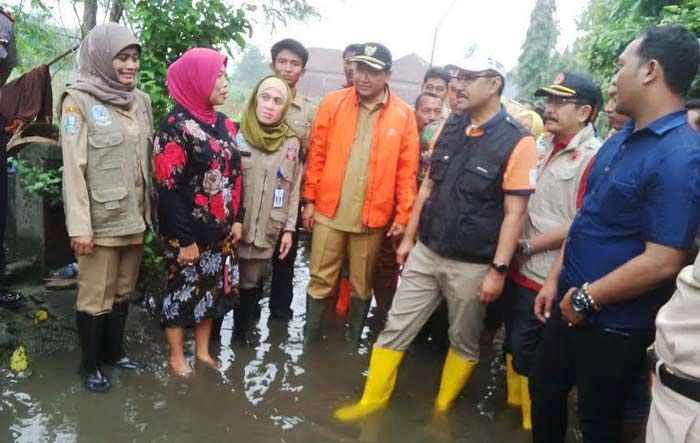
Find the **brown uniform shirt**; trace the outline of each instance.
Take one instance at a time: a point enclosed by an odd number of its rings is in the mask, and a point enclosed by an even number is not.
[[[368,228],[362,224],[362,213],[365,197],[369,172],[368,168],[375,122],[378,115],[387,102],[388,96],[386,92],[381,102],[369,106],[360,102],[358,109],[357,126],[353,143],[348,160],[338,205],[334,215],[331,219],[316,212],[316,221],[337,230],[356,233],[368,232]]]

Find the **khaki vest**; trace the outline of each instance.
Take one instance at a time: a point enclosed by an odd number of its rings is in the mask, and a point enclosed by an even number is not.
[[[151,181],[151,155],[153,130],[150,97],[141,91],[137,91],[138,117],[138,124],[141,129],[139,137],[137,171],[126,158],[135,150],[127,144],[121,119],[127,118],[112,106],[98,100],[92,95],[70,89],[63,96],[69,95],[77,102],[88,131],[88,160],[85,173],[85,178],[90,199],[90,210],[92,229],[95,237],[115,237],[136,234],[145,231],[147,222],[151,228],[152,195],[153,189]],[[141,175],[143,183],[143,212],[141,212],[136,188],[137,174]]]
[[[251,147],[244,141],[238,144],[242,152],[249,152],[250,156],[242,156],[244,206],[246,210],[243,225],[243,235],[241,241],[263,249],[274,247],[283,230],[295,231],[298,212],[299,190],[302,168],[300,161],[300,141],[295,137],[289,137],[277,151],[269,153]],[[283,195],[282,206],[278,208],[272,207],[276,188],[282,189]],[[238,136],[239,142],[243,138]]]
[[[529,199],[526,220],[523,227],[523,238],[532,238],[543,234],[573,219],[577,211],[576,203],[582,177],[588,165],[597,152],[602,143],[595,135],[593,126],[589,124],[574,137],[566,148],[547,162],[554,148],[553,136],[543,137],[545,153],[541,162],[538,166],[538,176],[535,193]],[[540,284],[544,282],[558,254],[558,250],[551,250],[535,254],[519,269],[523,276]]]

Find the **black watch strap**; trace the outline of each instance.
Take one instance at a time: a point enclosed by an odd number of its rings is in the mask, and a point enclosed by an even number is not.
[[[501,274],[505,274],[508,270],[508,265],[504,263],[491,262],[491,267]]]

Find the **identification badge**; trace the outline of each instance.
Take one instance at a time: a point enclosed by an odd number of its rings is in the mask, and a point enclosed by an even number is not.
[[[283,207],[284,199],[284,189],[278,187],[274,190],[273,203],[273,208],[281,208]]]

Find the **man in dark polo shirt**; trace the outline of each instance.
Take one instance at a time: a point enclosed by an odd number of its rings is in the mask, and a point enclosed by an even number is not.
[[[448,307],[450,348],[444,365],[440,389],[434,411],[440,415],[447,411],[469,378],[479,359],[479,338],[487,304],[500,297],[508,267],[519,237],[529,196],[533,192],[536,161],[534,138],[502,108],[499,99],[505,85],[504,67],[491,57],[478,54],[448,68],[453,74],[458,106],[465,114],[450,116],[436,142],[428,177],[423,181],[403,239],[397,251],[397,261],[405,266],[386,324],[373,349],[364,393],[360,402],[337,410],[334,416],[342,421],[358,420],[384,407],[389,401],[403,353],[444,298]]]
[[[651,27],[629,44],[620,57],[617,75],[617,111],[633,119],[601,147],[591,170],[582,207],[574,219],[562,251],[535,302],[535,313],[547,323],[530,375],[534,442],[564,443],[567,427],[567,398],[571,387],[577,386],[579,420],[585,442],[620,442],[625,404],[646,361],[646,349],[654,338],[654,318],[669,294],[661,284],[675,276],[681,268],[700,221],[700,140],[689,126],[683,100],[698,69],[699,49],[695,36],[682,26]]]

